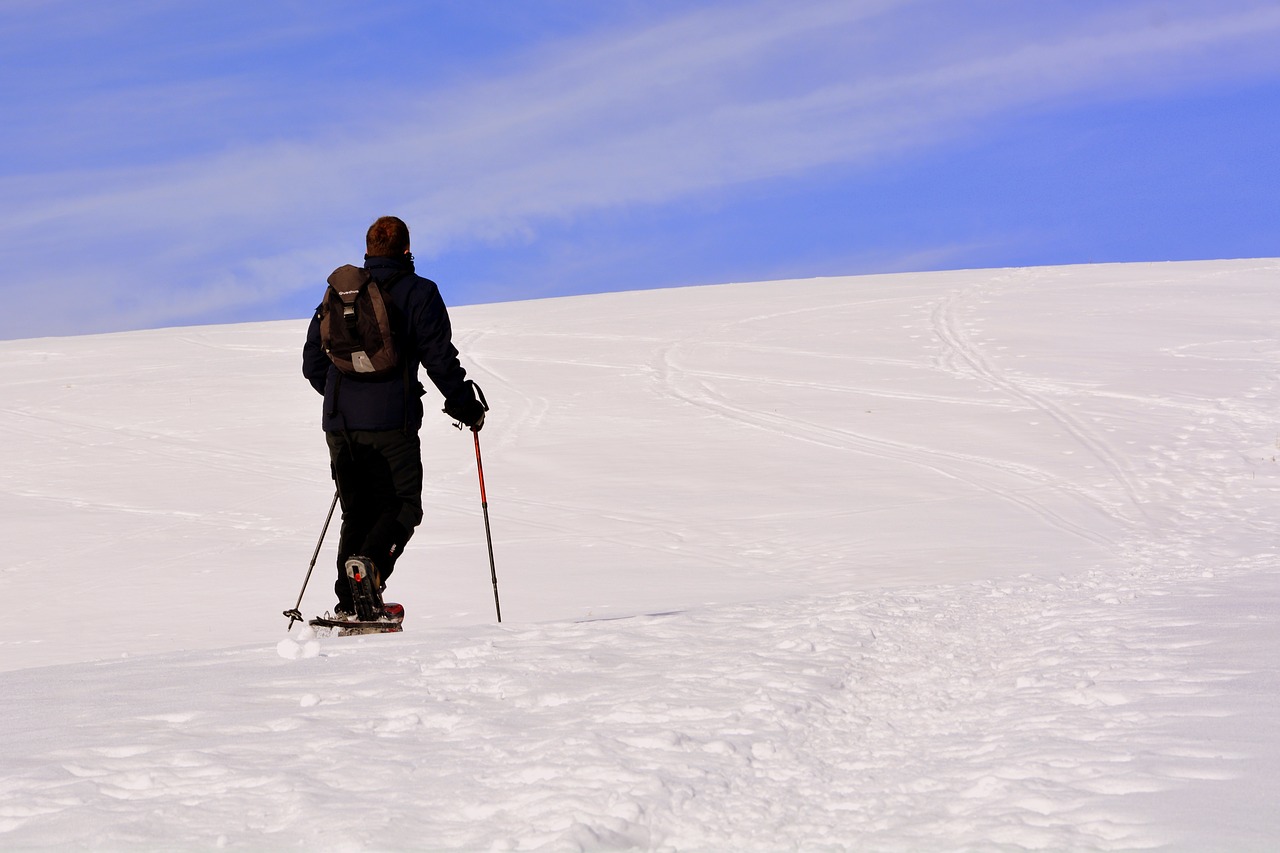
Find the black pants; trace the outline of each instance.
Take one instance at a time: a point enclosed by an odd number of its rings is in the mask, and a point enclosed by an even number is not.
[[[332,467],[342,509],[342,522],[337,558],[338,578],[334,586],[340,609],[353,610],[350,590],[345,571],[345,561],[352,556],[365,556],[373,561],[384,585],[404,547],[423,518],[422,501],[423,474],[419,436],[401,431],[357,431],[346,433],[326,433]]]

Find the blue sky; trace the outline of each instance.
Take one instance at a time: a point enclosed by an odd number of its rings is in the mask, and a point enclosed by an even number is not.
[[[911,0],[732,2],[505,0],[484,3],[231,0],[6,0],[0,7],[0,99],[6,126],[0,137],[0,339],[309,316],[333,267],[360,259],[367,223],[388,212],[410,223],[418,266],[454,305],[613,290],[827,275],[1043,264],[1277,256],[1280,248],[1280,3],[1251,0]]]

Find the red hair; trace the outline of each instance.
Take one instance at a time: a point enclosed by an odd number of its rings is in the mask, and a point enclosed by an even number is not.
[[[366,237],[366,254],[373,257],[395,257],[403,254],[411,247],[408,227],[401,219],[391,216],[384,216],[377,219],[369,228]]]

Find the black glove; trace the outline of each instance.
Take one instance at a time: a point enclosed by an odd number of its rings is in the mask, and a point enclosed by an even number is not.
[[[470,428],[474,432],[480,431],[484,423],[485,413],[488,409],[482,393],[473,381],[468,380],[466,387],[461,391],[446,400],[443,410],[448,416]],[[475,397],[479,393],[479,400]]]

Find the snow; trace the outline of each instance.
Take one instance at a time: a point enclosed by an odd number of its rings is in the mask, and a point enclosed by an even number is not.
[[[1268,850],[1280,839],[1277,630],[1280,347],[1273,320],[1279,260],[1246,260],[951,272],[745,284],[454,308],[458,346],[494,408],[481,437],[504,622],[496,625],[471,438],[428,409],[426,518],[388,590],[408,610],[404,634],[337,639],[286,626],[332,496],[315,395],[300,376],[301,321],[1,342],[3,583],[10,618],[0,621],[0,848],[235,848],[542,850]],[[301,605],[312,616],[332,605],[333,530]]]

